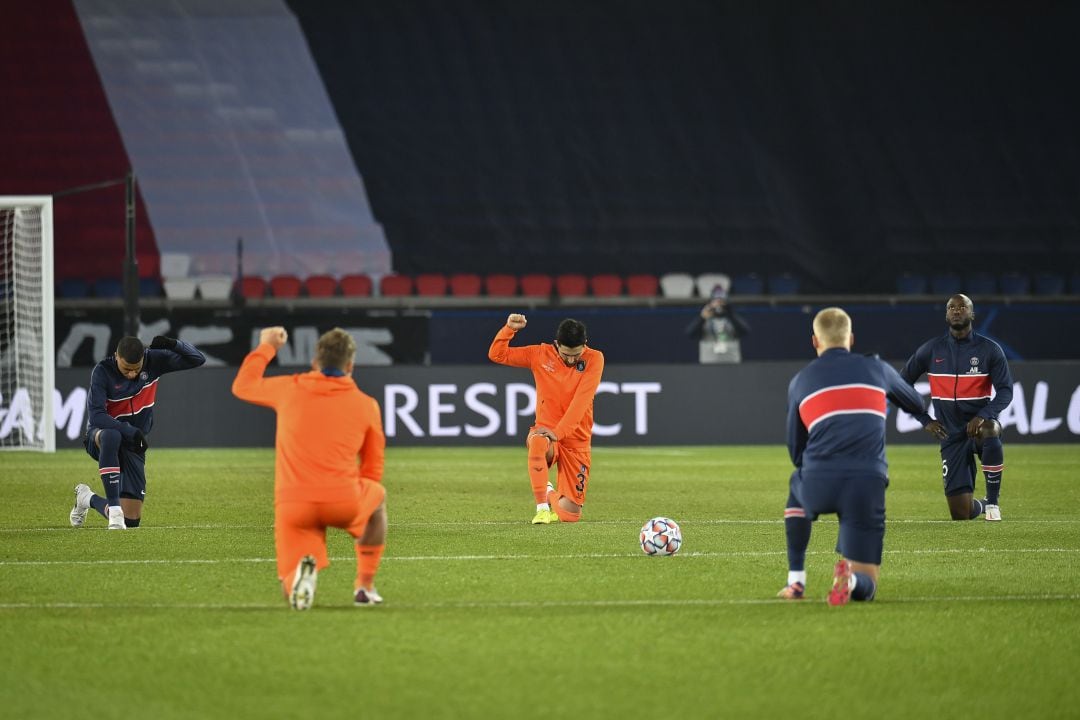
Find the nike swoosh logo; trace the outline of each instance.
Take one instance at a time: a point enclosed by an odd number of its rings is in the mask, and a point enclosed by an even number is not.
[[[934,362],[937,363],[939,363],[944,362],[944,358],[935,358]]]
[[[534,466],[533,471],[538,472],[542,471],[545,468],[539,467],[535,467]]]

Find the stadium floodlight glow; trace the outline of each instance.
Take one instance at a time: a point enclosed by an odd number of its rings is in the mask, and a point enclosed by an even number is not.
[[[54,397],[55,387],[53,241],[53,202],[51,196],[0,196],[0,449],[55,451]]]

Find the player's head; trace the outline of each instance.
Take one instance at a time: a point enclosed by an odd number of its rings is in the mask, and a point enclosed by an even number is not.
[[[563,320],[558,326],[555,339],[555,347],[562,361],[568,366],[573,365],[579,361],[587,343],[587,334],[585,324],[577,320],[568,318]]]
[[[321,335],[317,342],[315,356],[315,363],[318,369],[333,368],[351,375],[357,345],[351,335],[337,326]]]
[[[947,302],[946,309],[946,321],[952,331],[957,332],[964,332],[971,328],[974,317],[973,303],[968,296],[961,294],[957,294],[950,297]]]
[[[813,321],[813,333],[812,342],[819,355],[826,350],[833,348],[842,348],[850,350],[854,341],[850,316],[843,309],[836,307],[829,307],[818,312]]]
[[[142,369],[145,355],[145,348],[142,342],[137,337],[125,336],[119,341],[115,354],[115,358],[119,372],[128,379],[133,379],[138,376]]]

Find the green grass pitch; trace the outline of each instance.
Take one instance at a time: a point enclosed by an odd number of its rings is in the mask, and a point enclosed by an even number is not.
[[[556,718],[708,717],[1065,718],[1080,715],[1080,445],[1007,445],[1001,523],[948,522],[934,445],[892,447],[885,559],[877,602],[830,609],[825,603],[837,526],[831,519],[816,523],[808,563],[810,600],[788,604],[773,597],[786,578],[782,516],[790,467],[783,447],[596,448],[586,519],[578,525],[530,526],[533,509],[522,449],[389,449],[386,477],[391,532],[377,585],[387,601],[375,610],[351,607],[354,556],[344,532],[330,534],[331,568],[320,574],[315,608],[303,614],[287,609],[274,576],[272,533],[272,450],[151,450],[150,487],[142,529],[110,533],[95,512],[79,530],[67,524],[74,482],[97,484],[95,463],[81,452],[0,454],[0,715],[13,718]],[[684,546],[675,558],[646,558],[637,545],[638,528],[654,515],[669,515],[683,526]]]

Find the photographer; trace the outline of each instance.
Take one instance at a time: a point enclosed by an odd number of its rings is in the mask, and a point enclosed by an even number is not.
[[[701,309],[699,316],[694,319],[686,329],[687,334],[699,340],[699,362],[703,364],[736,363],[741,362],[741,354],[740,339],[750,332],[750,326],[734,309],[727,301],[728,289],[720,284],[714,286],[709,302]]]

